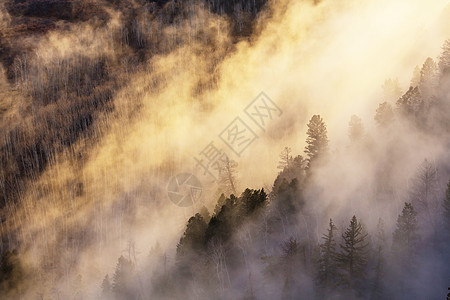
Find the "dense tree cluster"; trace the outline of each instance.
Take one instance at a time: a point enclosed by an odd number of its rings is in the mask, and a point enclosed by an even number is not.
[[[445,261],[450,224],[450,182],[445,197],[440,200],[441,195],[437,167],[427,159],[423,161],[409,180],[406,196],[407,200],[396,220],[395,226],[390,235],[386,233],[385,222],[380,216],[376,229],[368,232],[363,220],[353,216],[346,228],[339,229],[331,218],[325,232],[319,241],[312,231],[321,226],[316,221],[328,216],[314,217],[305,205],[304,192],[315,169],[320,167],[328,152],[328,140],[325,122],[319,115],[314,115],[308,123],[305,156],[293,155],[290,147],[285,147],[281,152],[278,165],[279,173],[269,194],[262,190],[245,190],[240,197],[236,197],[234,192],[228,197],[223,194],[219,197],[211,218],[206,207],[189,219],[184,233],[177,246],[176,262],[171,272],[177,283],[173,284],[166,273],[154,276],[153,292],[159,297],[181,297],[185,289],[200,282],[201,293],[207,297],[234,298],[237,291],[243,299],[256,299],[262,292],[255,288],[259,284],[255,279],[255,267],[260,273],[260,281],[269,282],[279,287],[272,297],[286,299],[294,299],[300,297],[323,299],[385,299],[417,296],[411,281],[420,271],[419,262],[429,255],[434,255]],[[429,111],[442,100],[430,100],[437,88],[436,69],[428,59],[420,73],[420,80],[396,101],[396,110],[391,104],[395,99],[387,99],[376,109],[375,120],[379,125],[378,130],[383,131],[394,122],[405,121],[414,126],[430,117],[424,110]],[[349,125],[349,138],[352,143],[359,141],[366,135],[360,117],[352,116]],[[399,93],[396,81],[385,82],[384,88],[390,90],[389,94]],[[228,182],[228,194],[232,191],[235,173],[234,167]],[[245,283],[235,281],[246,273]],[[445,234],[436,230],[442,223]],[[231,289],[237,285],[243,287],[238,291]],[[432,243],[422,243],[424,237]],[[425,99],[422,93],[429,95]],[[433,129],[424,129],[432,133]]]
[[[368,231],[362,219],[352,216],[349,225],[341,231],[328,216],[313,216],[305,204],[304,192],[308,187],[314,169],[318,169],[328,154],[328,139],[325,121],[318,115],[314,115],[308,123],[305,156],[294,155],[290,147],[285,147],[281,152],[278,165],[279,173],[268,196],[262,191],[246,190],[240,197],[223,195],[219,197],[212,218],[207,223],[199,213],[191,218],[177,248],[177,258],[180,262],[174,272],[181,272],[181,267],[189,266],[189,276],[184,276],[184,288],[197,281],[207,280],[207,285],[215,288],[202,290],[209,297],[231,297],[232,287],[238,285],[234,278],[240,274],[248,274],[248,279],[240,291],[240,297],[247,299],[257,298],[262,292],[255,289],[255,263],[262,274],[261,281],[277,285],[279,289],[273,297],[285,299],[294,299],[300,297],[323,299],[386,299],[418,296],[411,281],[421,271],[419,263],[429,255],[434,255],[443,262],[446,256],[444,249],[448,249],[448,237],[436,229],[442,224],[444,229],[449,228],[450,209],[449,196],[450,183],[443,199],[436,165],[428,160],[424,160],[410,178],[405,196],[407,200],[396,219],[395,228],[389,233],[381,216],[375,229]],[[410,125],[429,124],[430,112],[443,101],[448,101],[439,93],[444,75],[433,60],[427,59],[422,68],[416,70],[411,87],[402,95],[397,80],[387,80],[384,85],[384,102],[376,109],[375,120],[382,133],[396,122],[405,122]],[[349,140],[354,143],[366,136],[361,117],[352,116],[349,125]],[[328,227],[320,240],[310,233],[324,217],[329,219]],[[421,129],[428,134],[434,134],[436,128],[425,127]],[[188,249],[193,258],[186,259],[181,249]],[[165,291],[176,298],[178,293]],[[246,247],[251,239],[252,250]],[[423,243],[425,237],[430,243]],[[248,239],[243,243],[242,236]]]

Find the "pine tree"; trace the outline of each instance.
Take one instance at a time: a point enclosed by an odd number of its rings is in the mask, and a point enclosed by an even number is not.
[[[327,152],[328,148],[328,142],[326,125],[325,124],[320,116],[321,115],[313,115],[313,116],[307,125],[308,126],[306,143],[305,152],[308,158],[308,169],[314,161],[321,157]]]
[[[349,226],[343,234],[342,237],[344,243],[340,245],[342,251],[338,256],[338,260],[341,273],[341,285],[354,289],[358,291],[360,290],[364,282],[366,275],[366,268],[368,259],[368,255],[367,251],[368,243],[366,239],[368,235],[365,231],[362,225],[355,216],[353,216]]]
[[[418,204],[424,207],[429,206],[429,203],[434,196],[437,191],[438,185],[438,175],[436,167],[433,163],[426,159],[420,164],[417,170],[416,175],[412,178],[411,183],[410,198],[415,202],[417,202],[413,204],[417,205]]]
[[[361,118],[355,115],[352,115],[349,124],[349,137],[351,141],[355,142],[361,140],[364,134],[364,129]]]
[[[289,165],[284,168],[278,175],[274,182],[272,190],[272,195],[277,192],[284,181],[288,183],[295,179],[299,185],[300,188],[305,178],[306,172],[307,162],[301,155],[297,155],[295,158],[291,159]]]
[[[294,281],[295,273],[300,267],[300,246],[298,242],[295,238],[291,237],[282,244],[282,253],[281,260],[283,268],[284,280],[283,292],[282,299],[292,299],[295,293],[293,290],[294,286]]]
[[[208,210],[205,206],[202,206],[202,207],[199,212],[201,216],[202,216],[206,223],[208,223],[211,218],[211,216]]]
[[[394,79],[388,78],[390,79],[385,80],[384,84],[382,85],[384,101],[388,102],[397,100],[401,95],[402,91],[399,84],[398,79]]]
[[[384,103],[379,104],[378,109],[377,107],[376,113],[374,118],[378,125],[378,126],[382,127],[386,127],[387,126],[393,121],[394,117],[394,112],[391,105],[387,102],[382,102]]]
[[[267,201],[267,195],[264,190],[265,189],[257,190],[246,189],[243,193],[239,199],[240,206],[242,207],[242,211],[244,212],[245,216],[249,216],[259,208],[263,207],[266,205]]]
[[[131,285],[132,281],[132,277],[134,272],[134,265],[131,261],[127,259],[122,256],[119,257],[113,278],[112,290],[118,299],[127,299],[133,297],[133,290]]]
[[[225,198],[224,203],[218,211],[213,216],[209,222],[206,229],[204,238],[205,243],[207,244],[215,239],[225,243],[232,237],[234,228],[239,227],[244,222],[246,218],[249,218],[258,213],[261,212],[261,208],[265,207],[267,203],[267,195],[263,189],[259,190],[246,189],[239,198],[232,195],[228,198]]]
[[[384,254],[386,243],[386,238],[384,228],[384,221],[380,217],[377,226],[377,231],[375,237],[375,249],[374,258],[375,262],[374,269],[374,276],[372,290],[372,299],[383,299],[384,286],[385,266],[385,261]]]
[[[237,173],[236,169],[238,165],[235,161],[228,158],[226,155],[224,159],[221,163],[219,167],[219,178],[218,182],[220,190],[229,195],[231,194],[235,194],[235,196],[237,192],[236,189],[236,173]]]
[[[278,164],[277,168],[283,170],[286,168],[289,168],[292,163],[293,159],[291,153],[291,148],[287,147],[285,147],[281,153],[280,156],[280,160]]]
[[[438,177],[437,170],[434,164],[425,159],[419,167],[416,174],[411,181],[411,187],[409,191],[409,198],[414,206],[419,209],[419,216],[430,225],[434,229],[436,229],[435,218],[438,208],[438,201],[437,197],[438,187]]]
[[[221,210],[224,204],[225,206],[226,202],[226,196],[222,193],[219,198],[215,206],[214,211],[214,215],[217,215]]]
[[[407,279],[411,276],[414,276],[420,262],[416,259],[417,255],[417,245],[420,238],[418,231],[418,222],[416,218],[417,214],[414,209],[412,203],[405,203],[402,214],[398,216],[397,223],[397,227],[393,233],[392,248],[392,265],[390,269],[393,273],[390,277],[393,286],[397,289],[398,293],[406,294],[408,291],[409,280]]]
[[[285,263],[289,269],[291,262],[296,256],[299,252],[299,244],[298,242],[295,238],[291,237],[289,239],[282,244],[282,258]]]
[[[421,70],[419,66],[416,66],[413,72],[413,75],[411,79],[410,86],[413,87],[417,87],[419,85],[420,81],[421,74]]]
[[[439,58],[439,69],[442,77],[450,72],[450,39],[447,39],[444,43],[442,47],[442,53],[440,57]]]
[[[196,252],[204,250],[205,242],[205,233],[207,226],[206,222],[201,215],[198,213],[189,219],[187,224],[186,229],[177,246],[177,256],[180,257],[188,255],[192,252],[196,253]]]
[[[297,222],[298,214],[303,207],[304,203],[303,195],[302,191],[299,187],[298,180],[295,178],[289,182],[286,178],[277,178],[271,193],[271,199],[269,219],[270,219],[270,230],[282,230],[283,234],[288,234],[289,229],[293,227]]]
[[[237,222],[241,222],[243,218],[243,213],[238,204],[238,198],[232,195],[228,198],[222,197],[218,201],[223,201],[223,205],[216,205],[215,213],[208,224],[207,229],[205,234],[205,238],[207,243],[212,240],[216,239],[222,242],[228,241],[231,236],[233,226],[237,226]]]
[[[320,255],[318,261],[318,270],[316,278],[316,281],[319,287],[321,287],[325,293],[336,284],[338,274],[337,267],[337,257],[336,244],[334,236],[337,229],[335,225],[333,224],[332,219],[330,219],[329,226],[327,233],[323,235],[322,239],[324,240],[322,244],[319,245]]]
[[[177,245],[176,254],[176,271],[179,277],[179,284],[182,285],[188,284],[187,280],[199,275],[198,270],[198,266],[202,264],[202,260],[205,256],[206,250],[206,233],[207,225],[202,216],[198,212],[194,216],[189,219],[184,233]],[[166,257],[164,263],[166,268]]]
[[[419,84],[419,89],[422,95],[427,99],[431,97],[433,95],[438,82],[438,68],[436,64],[432,58],[427,58],[422,67],[421,72],[421,76]]]
[[[422,96],[418,87],[410,87],[408,91],[397,101],[397,106],[399,109],[405,116],[413,118],[418,118],[420,115],[424,107],[424,102]]]
[[[107,274],[104,279],[101,286],[102,292],[102,299],[111,299],[112,297],[112,289],[109,277],[109,275]]]
[[[397,227],[393,234],[393,239],[392,250],[399,260],[401,264],[406,265],[404,264],[412,265],[413,259],[415,255],[417,242],[419,241],[420,237],[418,233],[418,222],[416,218],[417,214],[413,207],[412,203],[405,203],[402,214],[398,216],[397,223]]]

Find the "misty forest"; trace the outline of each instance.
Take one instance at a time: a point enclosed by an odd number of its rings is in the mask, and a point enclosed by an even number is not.
[[[450,2],[446,0],[65,0],[1,0],[0,5],[0,299],[434,299],[450,299]]]

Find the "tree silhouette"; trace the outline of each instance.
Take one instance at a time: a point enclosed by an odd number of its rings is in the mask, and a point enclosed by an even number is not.
[[[420,73],[421,74],[420,81],[418,86],[422,96],[429,101],[429,98],[434,94],[436,87],[438,83],[438,68],[436,64],[432,58],[427,58],[422,67]]]
[[[277,180],[274,186],[274,188],[271,194],[271,210],[269,226],[273,229],[273,227],[281,227],[284,234],[288,234],[288,230],[297,222],[298,214],[303,207],[304,203],[303,195],[296,177],[289,182],[287,179],[283,178],[281,180]]]
[[[113,294],[112,293],[112,288],[111,284],[108,273],[103,280],[102,285],[101,283],[102,295],[102,299],[108,300],[106,299],[111,299]]]
[[[292,289],[293,289],[295,280],[295,274],[300,268],[300,247],[298,242],[295,238],[291,237],[281,245],[282,250],[281,261],[283,269],[284,279],[283,293],[282,298],[285,299],[291,299],[295,294]]]
[[[386,238],[384,228],[384,221],[380,217],[377,226],[377,231],[375,237],[374,262],[375,260],[374,271],[374,276],[372,288],[371,299],[381,299],[385,298],[384,295],[384,288],[385,266],[385,260],[384,255],[386,244]]]
[[[307,145],[305,148],[305,152],[308,158],[308,169],[312,163],[322,156],[327,152],[328,148],[327,128],[322,118],[318,115],[313,115],[313,116],[307,125],[308,128],[307,133],[307,137],[306,141]]]
[[[280,154],[280,160],[278,164],[277,168],[283,170],[286,168],[289,168],[293,160],[291,153],[291,148],[287,147],[286,146]]]
[[[345,287],[352,289],[360,290],[365,280],[367,270],[366,269],[368,258],[368,253],[367,251],[368,243],[366,239],[368,235],[365,231],[362,225],[354,215],[350,221],[350,225],[342,235],[342,238],[344,243],[339,245],[342,251],[338,256],[338,259],[340,271],[340,284]]]
[[[221,210],[224,204],[225,206],[226,202],[226,198],[227,199],[225,195],[222,193],[219,198],[215,206],[214,211],[214,215],[217,215]]]
[[[392,250],[399,260],[400,264],[408,265],[413,266],[413,259],[416,253],[416,245],[420,238],[418,231],[418,222],[416,217],[417,213],[414,209],[412,203],[405,203],[402,214],[398,216],[397,223],[397,227],[393,233],[393,239]]]
[[[397,78],[393,79],[390,78],[386,80],[382,86],[383,92],[383,100],[388,102],[397,100],[401,95],[402,94],[402,90],[401,89]]]
[[[441,76],[447,75],[450,71],[450,39],[447,39],[444,43],[442,47],[442,52],[439,58],[439,64],[438,62],[440,73],[441,71]]]
[[[424,107],[424,102],[422,96],[418,87],[410,87],[406,93],[397,101],[397,106],[402,114],[408,117],[417,119],[419,118]]]
[[[134,265],[131,261],[127,259],[122,256],[120,256],[117,264],[113,278],[112,290],[118,299],[125,299],[132,298],[134,294],[134,291],[132,286],[134,270]]]
[[[421,164],[418,169],[410,184],[409,197],[412,204],[419,209],[419,217],[421,217],[422,221],[426,221],[434,230],[436,229],[435,218],[438,208],[438,200],[437,196],[438,188],[438,175],[437,170],[434,164],[426,159]]]
[[[394,112],[391,105],[388,102],[384,102],[380,104],[376,110],[376,113],[374,118],[377,123],[377,125],[381,127],[385,127],[389,125],[393,121],[394,117]]]
[[[230,160],[226,155],[223,161],[220,165],[218,184],[219,184],[219,189],[224,192],[228,194],[228,195],[237,193],[236,188],[236,173],[237,173],[236,169],[238,165],[234,160]]]
[[[320,252],[320,256],[318,260],[318,270],[316,278],[316,281],[319,287],[323,288],[322,292],[327,293],[330,288],[334,287],[337,281],[338,273],[336,244],[335,239],[335,232],[337,229],[333,222],[330,218],[329,227],[327,233],[322,236],[323,242],[319,246]]]
[[[199,212],[201,216],[202,216],[206,223],[208,223],[211,218],[211,216],[208,210],[205,206],[202,206],[202,207]]]
[[[421,70],[419,66],[416,66],[413,72],[413,75],[411,79],[410,86],[413,87],[417,87],[419,85],[421,77]]]
[[[205,233],[207,225],[201,214],[197,213],[197,214],[189,219],[187,224],[186,229],[177,246],[177,256],[181,257],[188,254],[192,252],[196,252],[204,250],[205,242]]]

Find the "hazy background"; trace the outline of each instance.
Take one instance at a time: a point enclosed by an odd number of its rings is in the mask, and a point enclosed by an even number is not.
[[[302,154],[305,144],[306,124],[313,114],[320,114],[327,124],[332,160],[315,173],[314,186],[307,191],[308,206],[312,209],[345,221],[355,213],[366,219],[367,226],[372,229],[381,215],[390,228],[402,207],[409,180],[424,158],[448,165],[448,129],[443,136],[423,136],[420,132],[401,123],[389,133],[376,132],[373,116],[379,103],[387,100],[394,104],[396,99],[383,99],[382,85],[387,78],[397,78],[403,93],[407,91],[415,66],[421,66],[428,56],[437,60],[443,43],[450,35],[450,7],[448,1],[388,0],[364,1],[270,1],[254,17],[250,33],[239,34],[229,15],[212,11],[200,1],[172,1],[158,8],[154,3],[137,10],[141,2],[130,1],[125,8],[103,1],[74,1],[70,9],[85,12],[87,6],[93,11],[76,21],[62,19],[39,25],[49,27],[38,33],[21,35],[20,23],[7,4],[0,4],[0,25],[4,49],[21,49],[11,63],[6,60],[0,71],[0,136],[5,157],[2,162],[2,179],[7,183],[8,174],[25,174],[13,192],[4,193],[5,204],[2,209],[2,250],[19,248],[27,267],[39,270],[40,282],[27,286],[27,298],[42,294],[52,298],[70,297],[80,290],[83,299],[98,297],[101,281],[107,272],[112,275],[119,255],[130,252],[133,244],[138,266],[146,263],[149,250],[158,242],[167,253],[169,263],[174,263],[175,247],[189,217],[204,205],[212,210],[216,202],[216,186],[205,183],[201,202],[194,207],[180,208],[170,202],[165,191],[169,178],[180,172],[191,172],[196,164],[194,158],[212,141],[225,150],[226,146],[218,139],[218,134],[237,116],[244,117],[243,109],[263,90],[284,112],[270,123],[266,131],[255,129],[259,137],[239,158],[229,154],[238,164],[238,194],[245,188],[271,188],[277,173],[278,155],[285,146],[290,146],[295,154]],[[33,166],[34,173],[28,175],[26,166],[23,171],[6,153],[19,153],[9,145],[37,141],[45,145],[63,144],[49,148],[45,165]],[[367,133],[368,146],[359,151],[348,151],[348,122],[354,113],[361,117]],[[388,164],[390,182],[396,192],[381,196],[366,188],[377,184],[381,163],[395,157],[395,166]],[[72,125],[76,128],[87,128],[73,139],[59,132]],[[163,22],[158,20],[163,10],[176,11],[174,20]],[[368,202],[377,197],[385,201],[367,211]],[[316,229],[319,237],[327,220]],[[85,112],[88,117],[72,120]],[[401,135],[395,147],[391,142]],[[379,137],[391,134],[392,140]],[[63,137],[55,143],[52,136]]]

